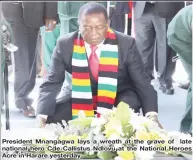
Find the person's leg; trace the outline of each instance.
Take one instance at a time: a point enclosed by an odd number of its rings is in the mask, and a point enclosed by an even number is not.
[[[136,43],[138,48],[144,64],[145,70],[150,79],[154,79],[153,72],[154,67],[153,58],[154,49],[155,37],[155,32],[152,20],[153,18],[154,10],[154,6],[150,5],[152,4],[147,4],[146,8],[145,8],[144,12],[141,17],[137,19],[135,17],[135,22],[134,20],[135,26],[135,33]]]
[[[48,118],[46,122],[47,124],[54,123],[59,123],[57,122],[61,123],[62,120],[65,120],[67,122],[70,120],[72,120],[72,113],[71,100],[67,100],[67,101],[61,103],[57,103],[56,105],[56,109],[54,115],[52,116],[48,116]]]
[[[13,24],[13,29],[16,45],[20,49],[18,49],[17,53],[14,54],[14,59],[15,65],[14,70],[15,74],[14,90],[15,94],[16,106],[19,108],[24,108],[27,106],[31,106],[32,102],[32,100],[28,98],[28,96],[31,92],[33,89],[35,85],[36,73],[36,58],[35,53],[36,43],[38,32],[38,28],[30,28],[26,26],[23,24]]]
[[[36,61],[35,52],[38,32],[39,28],[31,28],[26,26],[23,21],[22,8],[22,3],[9,2],[9,3],[6,2],[2,4],[2,10],[5,18],[11,26],[13,33],[14,38],[15,40],[15,44],[18,48],[18,49],[14,54],[13,58],[14,64],[14,85],[15,101],[16,107],[20,109],[27,116],[34,116],[35,112],[33,108],[31,107],[32,101],[28,96],[31,92],[33,89],[35,85],[36,73]]]
[[[51,59],[54,48],[56,44],[56,42],[60,34],[60,25],[57,25],[55,29],[51,32],[46,32],[45,30],[45,26],[41,27],[42,42],[43,52],[43,64],[46,70],[46,72],[48,72],[50,64],[51,64]]]
[[[42,64],[41,67],[40,77],[45,77],[46,75],[46,67],[44,63],[44,58],[43,60],[44,56],[44,47],[45,49],[43,41],[45,38],[45,31],[44,26],[42,27],[40,27],[41,42],[40,54],[41,64]]]
[[[160,88],[164,93],[169,94],[173,94],[174,92],[174,90],[172,84],[172,76],[175,70],[175,67],[176,63],[171,61],[173,60],[172,59],[176,54],[172,49],[167,43],[167,32],[168,20],[165,18],[159,17],[157,14],[154,19],[154,23],[156,34],[156,62],[155,64],[156,70],[158,74],[158,78],[160,82]]]
[[[121,102],[123,102],[129,105],[131,109],[132,108],[135,112],[139,113],[140,111],[141,108],[142,110],[142,106],[136,93],[137,92],[132,91],[134,90],[127,89],[123,91],[117,93],[117,95],[114,106],[117,107],[117,105]]]
[[[42,42],[40,32],[39,30],[38,35],[36,46],[36,50],[37,60],[36,71],[37,75],[39,75],[41,71],[42,64],[41,59],[41,44]]]
[[[18,46],[18,51],[14,53],[14,60],[15,64],[14,69],[14,74],[15,78],[14,83],[15,101],[17,108],[22,109],[26,109],[27,106],[31,106],[32,102],[32,101],[28,96],[31,92],[33,89],[35,85],[36,73],[36,60],[35,51],[38,32],[38,28],[30,28],[26,26],[22,23],[14,23],[12,26],[13,31],[15,39],[15,45]]]

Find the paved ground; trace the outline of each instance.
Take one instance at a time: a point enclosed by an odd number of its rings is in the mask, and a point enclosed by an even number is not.
[[[159,118],[161,123],[164,127],[165,129],[170,130],[178,130],[180,121],[185,109],[186,95],[187,91],[182,89],[178,88],[176,84],[174,84],[175,90],[175,94],[173,95],[165,95],[159,91],[158,87],[159,87],[157,80],[154,80],[152,83],[155,88],[158,92],[159,113]],[[20,129],[27,128],[31,128],[36,127],[36,123],[35,119],[25,117],[16,109],[14,105],[13,92],[13,84],[14,83],[10,82],[10,93],[9,91],[10,99],[10,123],[11,129],[15,129],[16,128]],[[187,76],[183,69],[180,62],[179,61],[176,70],[178,71],[174,74],[175,79],[182,80],[186,80]],[[30,96],[36,100],[38,95],[38,86],[40,85],[42,81],[41,79],[37,79],[37,85],[33,92]],[[2,115],[2,123],[5,124],[4,119],[5,116],[3,112]],[[34,106],[36,106],[35,104],[34,102]]]

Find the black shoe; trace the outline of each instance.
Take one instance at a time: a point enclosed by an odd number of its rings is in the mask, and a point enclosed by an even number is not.
[[[30,106],[28,106],[25,108],[20,109],[20,110],[23,114],[25,116],[35,118],[36,116],[34,108]]]
[[[165,85],[160,85],[159,89],[163,91],[162,92],[168,95],[173,95],[174,94],[174,90],[173,86],[168,87]]]

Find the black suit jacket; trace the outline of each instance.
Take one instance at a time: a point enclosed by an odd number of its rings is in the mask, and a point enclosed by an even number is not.
[[[53,19],[57,20],[58,16],[57,15],[57,2],[22,2],[23,4],[23,17],[26,25],[35,27],[39,27],[44,25],[44,22],[45,18]]]
[[[159,15],[164,18],[173,18],[178,12],[180,10],[185,6],[185,3],[183,2],[155,2],[155,9],[158,14]]]
[[[154,89],[145,73],[140,55],[136,45],[135,39],[131,37],[115,31],[117,36],[118,44],[119,56],[118,77],[117,96],[115,106],[121,101],[130,104],[133,99],[134,99],[140,102],[144,114],[150,111],[158,112],[157,99],[157,93]],[[73,39],[78,32],[74,32],[66,35],[59,39],[56,46],[53,54],[51,67],[47,77],[44,83],[40,87],[40,97],[39,95],[37,114],[42,114],[52,116],[54,115],[56,104],[56,95],[60,90],[64,81],[65,77],[65,70],[70,73],[72,73],[72,57],[73,43]],[[92,91],[96,93],[97,87],[96,82],[91,78]],[[134,108],[135,105],[131,106],[134,110],[139,110],[139,108]]]
[[[125,14],[128,14],[129,13],[129,9],[128,2],[116,2],[115,7],[110,7],[109,15],[110,23],[111,21],[110,25],[112,29],[113,27],[113,29],[118,31],[124,33],[125,27]]]
[[[38,28],[44,25],[44,22],[45,18],[53,19],[57,20],[58,19],[57,10],[57,2],[29,2],[25,1],[27,2],[3,2],[2,5],[2,9],[5,19],[6,19],[10,22],[18,21],[19,19],[23,19],[24,24],[29,27],[36,28]]]
[[[157,14],[161,17],[166,18],[173,18],[177,13],[177,12],[185,6],[185,3],[183,2],[155,2],[155,10]],[[143,1],[135,2],[134,5],[134,14],[135,18],[140,18],[143,13],[145,9],[146,4],[150,2]]]

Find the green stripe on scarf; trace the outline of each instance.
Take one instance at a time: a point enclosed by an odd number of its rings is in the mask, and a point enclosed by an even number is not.
[[[116,92],[116,88],[117,90],[116,86],[111,85],[107,84],[98,84],[98,90],[110,90],[108,91]]]
[[[90,92],[91,90],[90,91],[90,86],[80,86],[74,85],[73,87],[73,91],[80,92]]]
[[[103,57],[110,58],[118,58],[118,56],[117,52],[110,51],[106,51],[101,53],[101,58],[105,58]]]
[[[85,54],[81,54],[74,52],[72,58],[80,60],[85,60]]]

